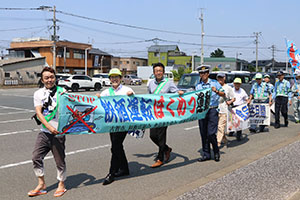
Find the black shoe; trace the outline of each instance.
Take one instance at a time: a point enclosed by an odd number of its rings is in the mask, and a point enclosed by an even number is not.
[[[229,131],[228,136],[233,136],[234,132],[230,132]]]
[[[204,156],[196,160],[199,162],[204,162],[212,159]]]
[[[107,185],[112,183],[114,180],[114,175],[110,174],[108,174],[105,178],[104,183],[103,181],[103,185]]]
[[[284,127],[288,127],[288,121],[286,121]]]
[[[280,125],[279,124],[275,124],[274,127],[276,129],[280,128]]]
[[[118,172],[113,175],[116,177],[126,176],[129,175],[129,171],[119,170]]]
[[[215,160],[217,162],[221,161],[220,160],[220,153],[215,153],[214,161]]]

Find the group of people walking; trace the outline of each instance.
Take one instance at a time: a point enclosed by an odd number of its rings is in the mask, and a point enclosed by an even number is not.
[[[274,88],[268,81],[263,82],[261,73],[256,74],[256,82],[252,87],[249,97],[241,87],[242,82],[240,78],[236,78],[233,83],[235,88],[228,86],[225,82],[226,74],[220,72],[217,76],[217,80],[213,80],[209,78],[209,73],[210,67],[201,65],[198,69],[200,80],[196,86],[196,90],[211,88],[210,103],[208,111],[204,119],[198,120],[202,144],[203,156],[197,160],[202,162],[213,159],[217,162],[221,161],[219,150],[223,142],[227,143],[226,133],[225,135],[228,105],[232,107],[241,105],[252,101],[256,103],[271,103],[275,101],[275,128],[280,128],[279,117],[280,110],[285,120],[285,126],[288,126],[287,111],[287,102],[291,103],[292,91],[294,94],[294,107],[298,108],[296,122],[300,122],[299,116],[300,112],[300,98],[298,81],[290,90],[290,84],[283,79],[283,75],[280,71],[277,75],[279,79]],[[34,104],[36,112],[35,118],[38,124],[42,125],[41,130],[37,138],[33,153],[33,166],[35,174],[38,179],[38,184],[35,189],[28,192],[28,196],[35,196],[47,194],[44,176],[44,168],[43,159],[50,150],[53,154],[57,169],[57,178],[59,182],[58,187],[53,195],[59,197],[65,194],[67,190],[64,183],[66,179],[65,146],[65,136],[61,136],[57,130],[58,126],[58,107],[60,94],[66,92],[63,88],[56,86],[55,72],[52,68],[46,67],[41,71],[41,79],[42,87],[34,93]],[[114,132],[109,134],[111,142],[111,153],[110,168],[108,173],[103,182],[104,186],[112,183],[116,177],[127,176],[130,172],[123,144],[128,132]],[[153,65],[153,72],[155,79],[150,82],[148,88],[148,94],[178,93],[179,96],[185,93],[179,90],[173,82],[164,77],[165,69],[163,63],[157,63]],[[149,167],[153,168],[159,167],[169,161],[172,149],[167,143],[167,127],[150,128],[150,138],[158,148],[158,153],[154,164]],[[121,84],[122,74],[118,68],[112,68],[109,73],[109,78],[111,82],[111,87],[96,95],[99,99],[105,96],[126,95],[134,95],[134,91],[130,88]],[[241,140],[242,131],[237,132],[237,140]],[[257,127],[251,127],[250,130],[254,131]],[[264,127],[260,126],[260,131],[263,131]],[[213,157],[211,154],[211,144],[213,151]],[[296,77],[300,78],[300,74]],[[265,75],[265,79],[269,78]]]

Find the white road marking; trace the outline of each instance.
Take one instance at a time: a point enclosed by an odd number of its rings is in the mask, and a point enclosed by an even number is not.
[[[36,111],[32,110],[29,110],[31,111],[24,111],[12,112],[4,113],[0,113],[0,116],[3,115],[18,114],[25,113],[31,112],[31,113]]]
[[[199,126],[195,126],[187,128],[183,129],[187,131],[192,129],[199,128]]]
[[[33,98],[33,96],[22,95],[10,94],[0,94],[4,96],[9,96],[22,97],[29,98]]]
[[[27,112],[31,111],[29,112],[34,111],[34,110],[27,109],[14,107],[2,106],[0,104],[0,108],[9,109],[19,110],[24,111],[29,111]]]
[[[12,135],[22,133],[35,132],[40,130],[38,129],[28,129],[30,130],[18,131],[4,133],[0,133],[0,136]]]
[[[0,121],[0,124],[10,123],[14,122],[27,121],[31,120],[31,118],[28,118],[24,119],[20,119],[14,120]]]
[[[105,145],[99,146],[91,148],[83,149],[70,152],[66,153],[66,155],[71,155],[84,152],[91,151],[103,148],[109,147],[112,145],[107,144]],[[17,167],[18,166],[32,163],[32,160],[26,160],[28,161],[24,161],[16,163],[9,164],[1,166],[0,165],[0,169],[4,169],[13,167]],[[52,156],[48,156],[43,159],[45,160],[51,159],[54,157]]]

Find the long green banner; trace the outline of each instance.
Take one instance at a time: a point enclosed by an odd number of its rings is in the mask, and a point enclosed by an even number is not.
[[[205,89],[198,91],[190,92],[180,96],[176,93],[172,94],[149,94],[126,96],[109,96],[98,98],[94,96],[71,93],[65,93],[60,97],[59,108],[59,125],[58,130],[63,134],[88,134],[114,132],[131,131],[141,129],[162,127],[166,126],[200,119],[204,118],[209,108],[211,89]]]

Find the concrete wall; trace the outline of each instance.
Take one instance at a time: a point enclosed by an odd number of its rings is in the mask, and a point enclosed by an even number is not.
[[[0,74],[1,72],[0,79],[0,85],[4,85],[5,80],[17,80],[17,81],[19,85],[32,84],[37,84],[39,79],[40,79],[39,75],[45,65],[45,59],[36,59],[38,60],[34,60],[23,62],[21,62],[3,65],[0,69],[1,69]],[[9,73],[11,77],[5,77],[5,73]]]

